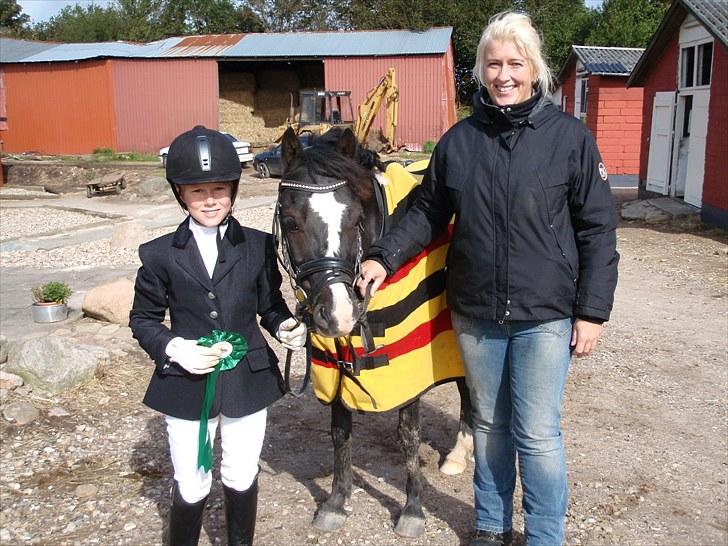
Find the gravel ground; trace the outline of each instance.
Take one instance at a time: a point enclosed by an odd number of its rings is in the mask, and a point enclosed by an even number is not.
[[[18,208],[4,207],[0,216],[0,242],[20,237],[51,235],[85,226],[85,227],[107,221],[108,219],[88,213],[64,210],[47,207],[31,208]]]
[[[614,316],[595,355],[573,362],[565,395],[564,422],[570,489],[566,544],[573,545],[728,545],[728,457],[726,337],[728,326],[728,238],[725,233],[653,227],[636,222],[621,224],[618,234],[622,258]],[[41,415],[24,427],[3,418],[0,434],[0,544],[74,545],[161,544],[166,519],[171,472],[162,418],[140,403],[149,378],[149,361],[129,337],[128,327],[104,335],[101,323],[85,319],[62,327],[58,334],[105,346],[113,355],[91,383],[52,398],[23,386],[2,394],[3,409],[16,402],[31,403]],[[256,543],[262,546],[314,545],[441,546],[467,544],[472,532],[472,466],[461,476],[443,477],[436,468],[454,440],[458,406],[456,388],[447,384],[423,396],[421,464],[425,480],[424,504],[427,520],[425,537],[406,541],[393,534],[392,526],[404,499],[404,471],[396,444],[396,414],[354,417],[354,492],[348,506],[350,516],[341,531],[324,535],[309,526],[314,511],[330,489],[333,459],[328,433],[329,413],[308,391],[301,399],[285,398],[270,409],[266,443],[264,447]],[[137,264],[136,251],[111,252],[106,240],[54,251],[2,253],[2,267],[61,268],[86,264]],[[202,546],[225,544],[220,476],[216,470],[201,540]],[[269,231],[271,206],[236,211],[241,223]],[[522,511],[516,510],[516,527],[522,529]],[[301,355],[293,361],[300,379]],[[284,291],[290,302],[290,289],[284,281]],[[165,229],[147,233],[151,239]]]

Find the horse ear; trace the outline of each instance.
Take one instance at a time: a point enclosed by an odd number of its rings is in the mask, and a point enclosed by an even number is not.
[[[340,137],[336,144],[336,148],[337,152],[347,157],[354,159],[356,158],[358,142],[352,130],[348,128],[346,128]]]
[[[301,147],[300,142],[294,130],[289,126],[284,133],[281,143],[281,154],[284,170],[301,151]]]

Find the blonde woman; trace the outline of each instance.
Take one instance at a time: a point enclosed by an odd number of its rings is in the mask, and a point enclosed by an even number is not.
[[[522,486],[526,537],[528,546],[557,546],[563,542],[567,495],[565,453],[560,425],[562,397],[572,353],[583,357],[593,352],[611,310],[617,280],[616,221],[607,174],[592,136],[580,121],[559,111],[548,96],[551,76],[541,52],[541,38],[526,14],[506,11],[492,18],[479,42],[474,73],[481,86],[474,98],[474,114],[451,128],[438,143],[423,182],[420,198],[399,225],[371,247],[357,284],[362,292],[371,282],[373,294],[383,280],[446,228],[453,215],[455,224],[447,261],[448,301],[472,400],[476,466],[473,480],[477,530],[470,546],[506,545],[512,542],[513,497],[517,463]]]

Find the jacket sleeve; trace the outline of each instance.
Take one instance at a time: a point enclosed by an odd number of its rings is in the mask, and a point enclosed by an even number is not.
[[[366,258],[375,260],[382,264],[390,276],[409,259],[421,251],[446,228],[453,215],[453,205],[445,183],[447,167],[444,147],[441,142],[434,151],[421,185],[419,195],[400,222],[381,239],[372,244]]]
[[[570,210],[575,239],[579,255],[579,277],[576,302],[574,311],[576,316],[588,317],[604,321],[609,320],[617,282],[619,255],[616,249],[616,213],[606,170],[592,135],[584,128],[581,139],[580,149],[572,158],[572,180],[570,200]]]
[[[166,285],[162,277],[163,273],[159,264],[154,264],[153,253],[148,246],[143,245],[138,249],[142,265],[137,274],[135,285],[135,291],[133,304],[130,314],[129,324],[134,337],[143,349],[155,363],[158,370],[164,374],[183,375],[182,371],[171,363],[165,352],[168,343],[176,336],[163,324],[168,306]]]
[[[280,289],[282,281],[282,277],[278,268],[274,244],[272,235],[266,235],[264,241],[265,263],[257,279],[257,292],[258,298],[257,309],[261,319],[260,323],[274,338],[281,323],[292,316],[284,300]]]

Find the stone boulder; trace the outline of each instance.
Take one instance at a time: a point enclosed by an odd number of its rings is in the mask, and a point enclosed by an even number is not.
[[[6,362],[8,357],[8,341],[5,335],[0,335],[0,364]]]
[[[141,181],[135,186],[134,191],[138,196],[142,197],[153,198],[161,196],[166,196],[173,197],[172,191],[166,178],[160,177],[150,177]]]
[[[134,294],[134,283],[126,278],[121,278],[111,282],[97,286],[88,291],[83,300],[82,309],[86,316],[99,320],[123,325],[127,325],[129,321],[129,313],[132,306]]]
[[[108,351],[102,347],[80,344],[73,338],[55,336],[51,335],[22,341],[12,345],[5,371],[19,375],[29,385],[53,395],[69,389],[92,379],[99,364],[110,357]]]
[[[112,233],[111,239],[109,244],[111,248],[122,248],[135,249],[148,240],[143,224],[133,221],[116,225]]]

